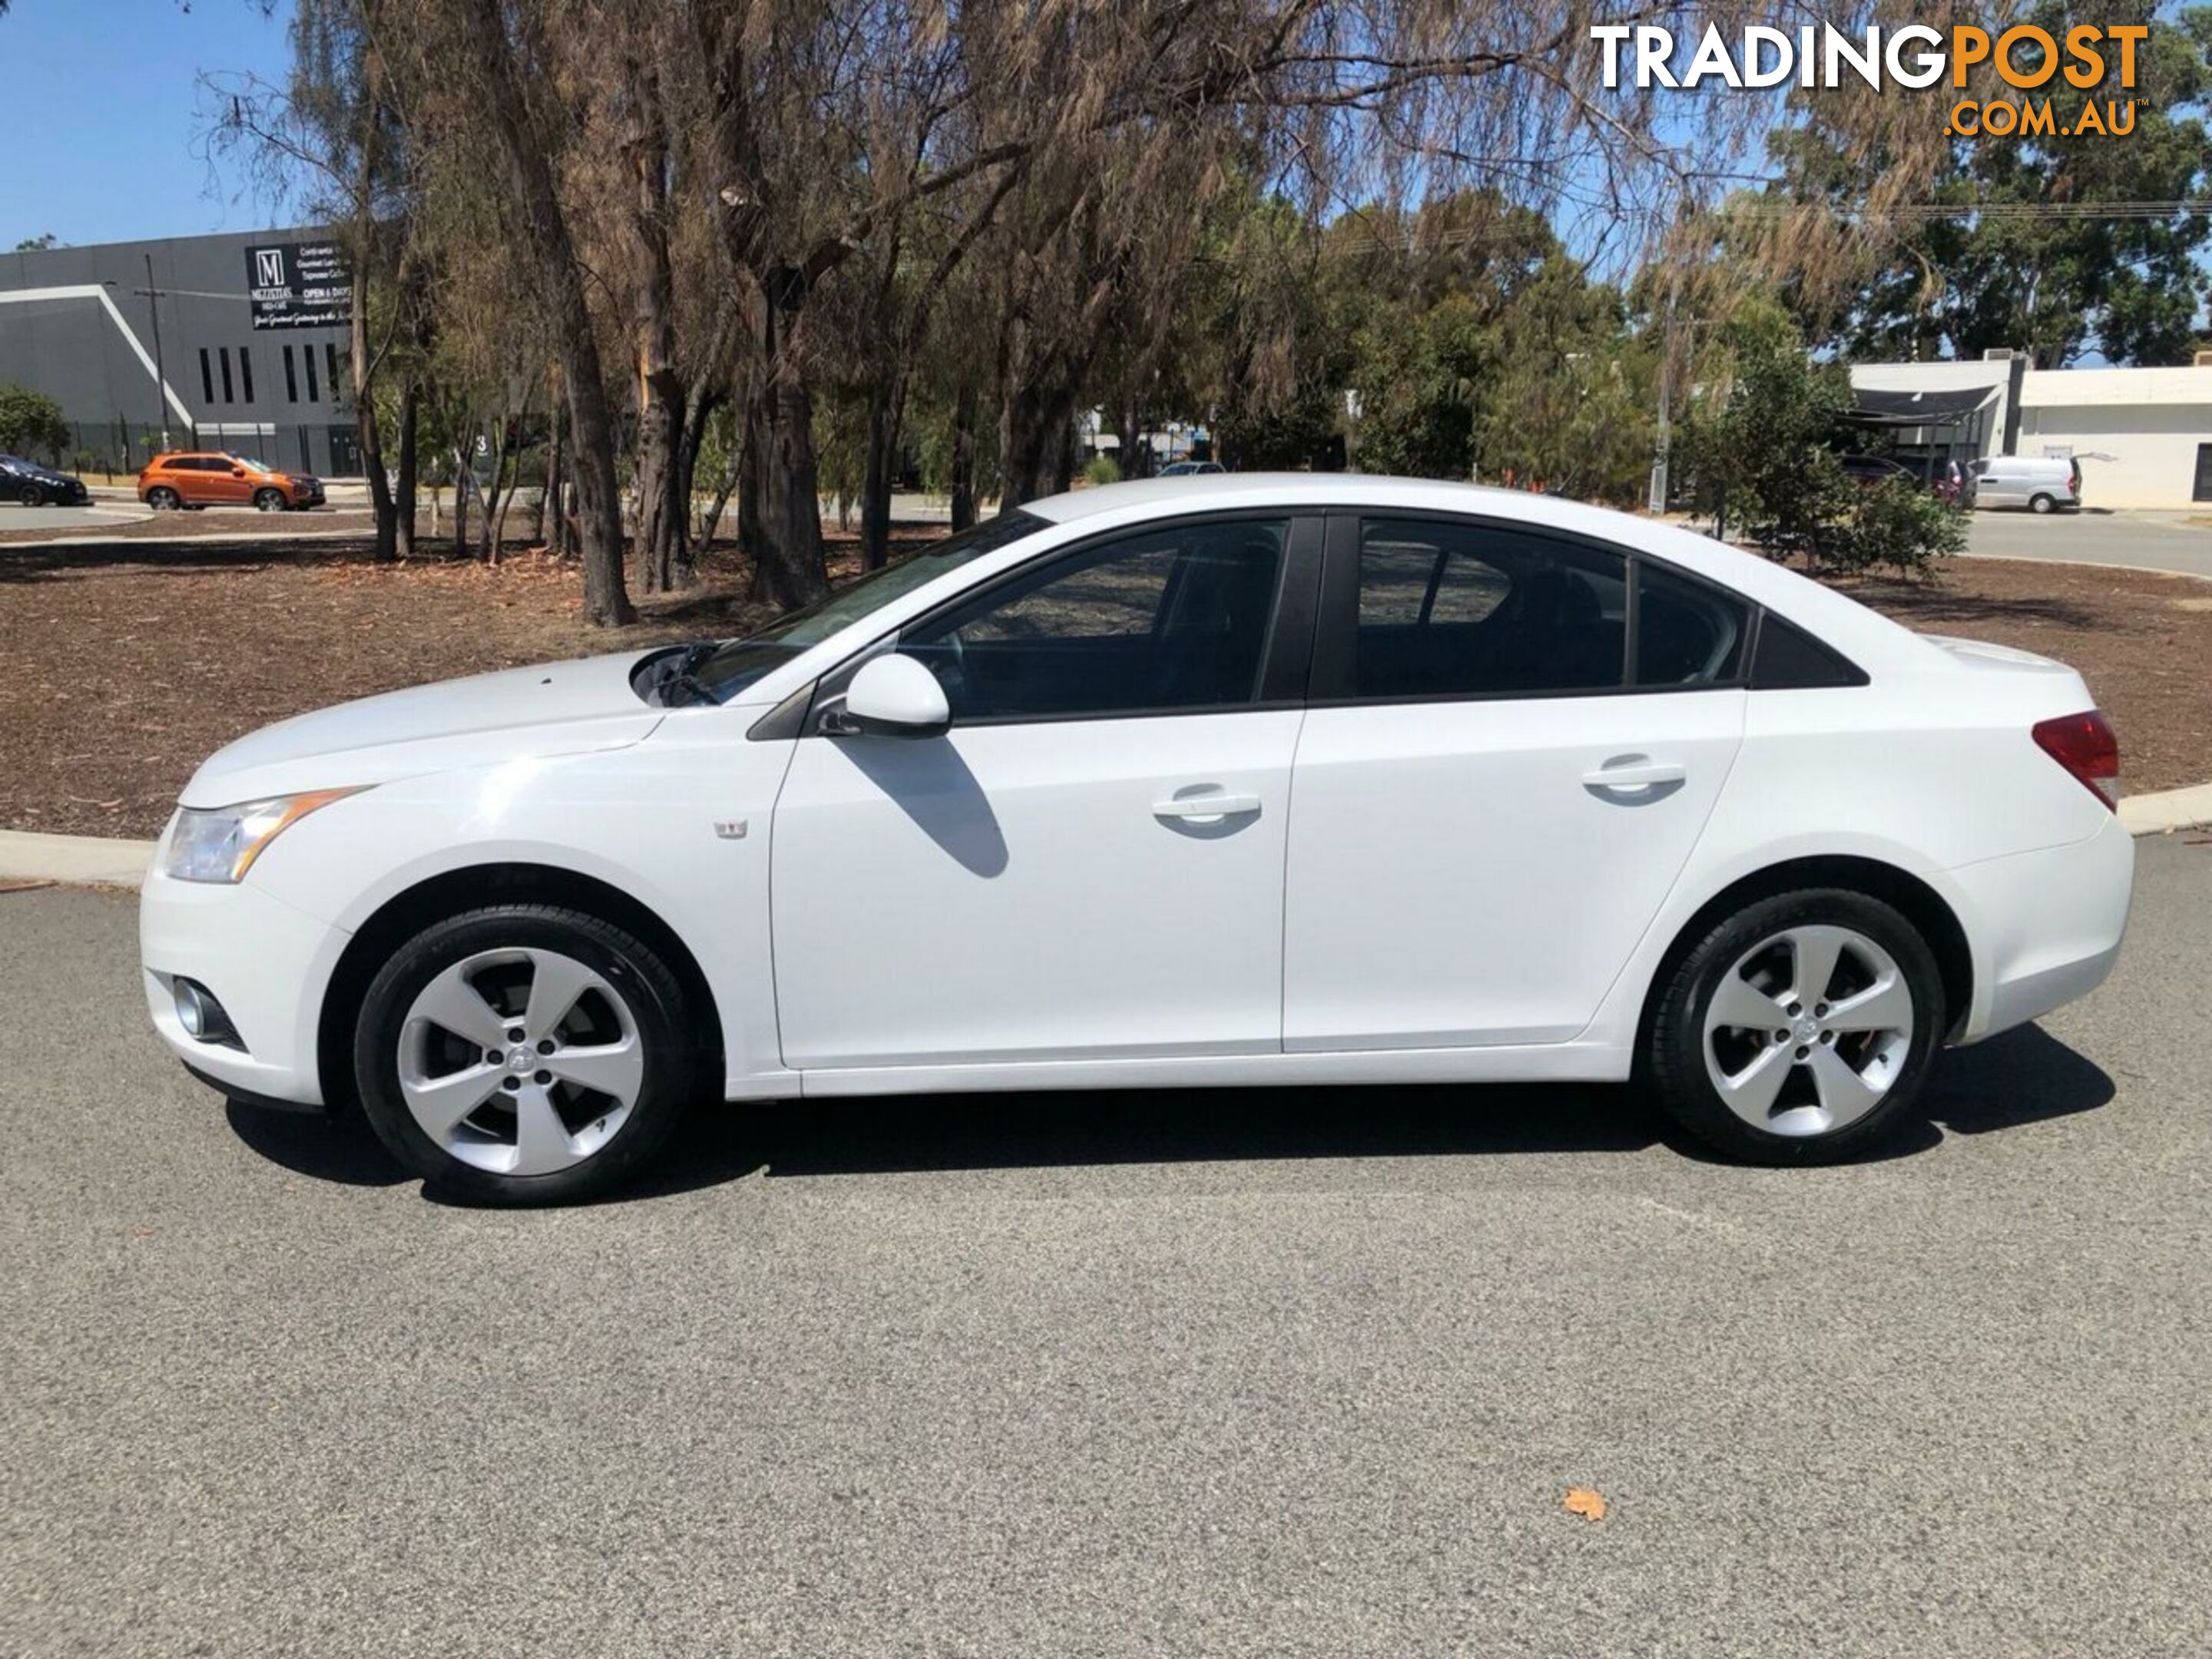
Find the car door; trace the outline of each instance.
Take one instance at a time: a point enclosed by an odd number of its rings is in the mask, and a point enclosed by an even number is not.
[[[806,1070],[1273,1052],[1280,1042],[1283,871],[1289,790],[1320,560],[1318,518],[1207,516],[1114,535],[1043,559],[912,624],[883,645],[927,664],[945,687],[953,723],[931,738],[834,735],[843,672],[823,680],[775,811],[771,917],[784,1062]]]
[[[1284,1045],[1291,1051],[1565,1042],[1584,1029],[1690,855],[1734,762],[1743,729],[1750,609],[1738,599],[1662,564],[1505,521],[1332,514],[1310,710],[1297,757],[1286,873]]]
[[[2022,477],[2019,473],[1993,464],[1983,472],[1978,495],[1981,504],[1993,506],[2024,506],[2028,497]]]

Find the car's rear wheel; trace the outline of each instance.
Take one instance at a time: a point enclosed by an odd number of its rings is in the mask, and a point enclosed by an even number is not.
[[[145,499],[148,506],[156,512],[167,512],[179,510],[183,503],[176,491],[167,487],[156,487],[148,491]]]
[[[1946,1023],[1942,975],[1925,940],[1897,909],[1866,895],[1840,889],[1808,889],[1764,898],[1711,927],[1680,959],[1660,989],[1646,1043],[1642,1070],[1662,1103],[1684,1126],[1718,1150],[1744,1160],[1772,1164],[1816,1164],[1840,1159],[1882,1139],[1909,1109],[1934,1060]]]
[[[368,1119],[389,1150],[435,1187],[479,1201],[509,1204],[569,1201],[599,1195],[630,1180],[663,1146],[702,1079],[694,1022],[681,982],[648,944],[594,916],[557,907],[514,903],[471,911],[424,930],[399,948],[370,984],[356,1024],[356,1077]]]
[[[253,498],[253,503],[257,509],[264,513],[284,512],[289,506],[289,501],[282,491],[273,488],[265,488],[257,491]]]
[[[24,485],[19,498],[21,504],[26,507],[35,508],[45,505],[45,495],[42,487],[34,483]]]
[[[2049,495],[2039,493],[2032,497],[2029,504],[2033,511],[2039,514],[2048,514],[2054,511],[2056,505],[2055,498]]]

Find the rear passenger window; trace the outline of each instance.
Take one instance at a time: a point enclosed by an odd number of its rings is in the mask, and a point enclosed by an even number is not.
[[[1363,520],[1352,691],[1362,698],[1501,696],[1616,689],[1623,684],[1626,632],[1626,561],[1622,556],[1499,526],[1413,520]]]
[[[1735,679],[1740,672],[1747,626],[1747,609],[1741,601],[1645,561],[1639,567],[1638,575],[1637,684],[1650,687],[1706,684]]]

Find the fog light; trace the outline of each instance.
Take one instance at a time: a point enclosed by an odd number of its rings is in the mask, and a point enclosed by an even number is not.
[[[230,1047],[245,1053],[245,1045],[222,1006],[205,987],[191,979],[180,976],[174,980],[173,988],[177,1015],[185,1031],[196,1041]]]

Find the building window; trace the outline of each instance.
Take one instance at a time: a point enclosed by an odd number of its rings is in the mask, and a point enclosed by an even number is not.
[[[2191,500],[2197,501],[2212,501],[2212,444],[2199,444],[2197,447]]]
[[[223,403],[228,405],[234,402],[233,374],[229,348],[219,348],[217,356],[220,366]]]
[[[210,406],[215,403],[215,397],[210,354],[207,349],[199,349],[198,357],[203,382],[204,404]]]
[[[288,344],[283,348],[283,351],[288,402],[296,404],[299,400],[299,392],[296,368],[293,347]]]
[[[334,343],[326,343],[325,349],[327,372],[331,399],[334,403],[341,400],[342,395],[341,388],[343,383],[340,372],[338,359]]]
[[[307,401],[312,404],[321,401],[318,386],[316,363],[312,348],[305,348],[301,353],[305,362],[307,386]]]
[[[239,361],[243,401],[249,404],[254,403],[254,388],[249,348],[242,345],[239,349]]]

